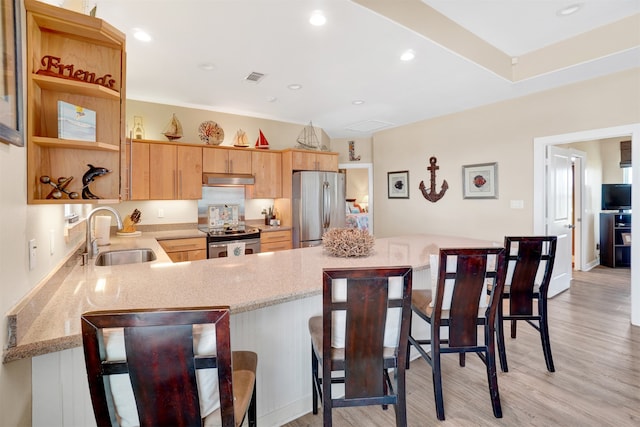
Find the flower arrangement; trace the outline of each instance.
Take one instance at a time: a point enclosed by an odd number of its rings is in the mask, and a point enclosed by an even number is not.
[[[374,238],[370,235],[368,231],[354,228],[334,228],[325,232],[322,238],[324,248],[332,255],[338,257],[365,257],[371,254],[374,244]]]

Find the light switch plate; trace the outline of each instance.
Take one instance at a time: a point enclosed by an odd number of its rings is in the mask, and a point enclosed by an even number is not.
[[[31,239],[30,241],[29,239],[29,269],[32,270],[36,267],[36,255],[37,253],[36,248],[37,248],[35,239]]]

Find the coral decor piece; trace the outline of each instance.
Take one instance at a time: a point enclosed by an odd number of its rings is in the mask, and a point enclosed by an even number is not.
[[[224,131],[216,122],[212,121],[205,121],[200,124],[198,130],[199,136],[201,140],[207,144],[212,145],[219,145],[223,142],[224,138]]]
[[[368,231],[364,230],[349,228],[335,228],[329,230],[323,234],[322,238],[324,248],[332,255],[338,257],[365,257],[371,254],[374,244],[374,238],[370,235]]]

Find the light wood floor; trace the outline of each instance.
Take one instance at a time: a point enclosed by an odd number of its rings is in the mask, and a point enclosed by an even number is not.
[[[546,369],[538,333],[528,325],[519,322],[517,339],[511,339],[505,326],[509,373],[503,373],[498,366],[498,378],[503,414],[503,419],[493,418],[484,366],[477,357],[468,356],[466,367],[459,367],[457,355],[444,355],[443,360],[443,386],[446,421],[442,422],[436,418],[430,366],[421,358],[413,361],[407,374],[408,425],[413,426],[446,425],[455,426],[640,426],[640,328],[630,325],[630,270],[598,267],[588,272],[576,272],[570,289],[550,300],[550,336],[556,372],[550,374]],[[333,411],[334,426],[395,426],[393,407],[384,412],[379,406],[358,408],[340,408]],[[322,426],[321,409],[318,415],[308,414],[284,426],[290,427]]]

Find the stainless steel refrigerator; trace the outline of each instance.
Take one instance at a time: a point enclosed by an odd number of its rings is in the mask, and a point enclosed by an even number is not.
[[[321,245],[323,233],[330,228],[337,228],[344,227],[346,222],[345,175],[337,172],[302,171],[293,173],[293,197],[292,201],[293,221],[293,248],[316,246]]]

